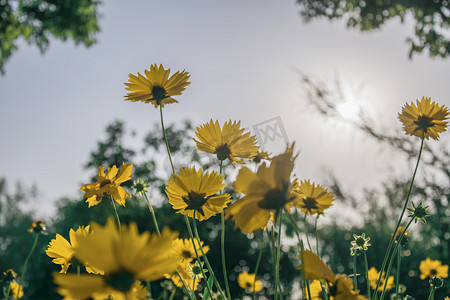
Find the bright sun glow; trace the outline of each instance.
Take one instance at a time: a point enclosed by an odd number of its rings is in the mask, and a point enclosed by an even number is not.
[[[337,105],[337,111],[346,119],[352,120],[356,120],[358,119],[359,109],[358,105],[351,101],[348,101]]]

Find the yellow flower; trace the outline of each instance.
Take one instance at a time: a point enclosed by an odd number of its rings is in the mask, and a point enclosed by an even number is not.
[[[204,152],[216,154],[219,160],[221,161],[229,159],[234,167],[234,162],[241,164],[245,164],[243,161],[237,158],[254,158],[259,148],[256,144],[257,144],[255,136],[250,136],[250,132],[244,133],[244,128],[240,128],[240,122],[234,121],[232,124],[231,120],[225,123],[221,129],[218,121],[213,122],[211,119],[209,122],[197,128],[195,133],[199,141],[195,140],[198,149]]]
[[[309,284],[309,289],[311,296],[311,300],[321,300],[325,299],[323,295],[323,293],[321,283],[319,280],[314,280],[313,282]],[[303,294],[306,295],[308,295],[308,291],[306,287],[303,290]],[[310,299],[306,296],[302,297],[305,299]],[[331,300],[334,297],[329,296],[328,298]]]
[[[446,120],[449,116],[448,108],[445,105],[441,106],[433,101],[431,104],[431,98],[422,97],[422,101],[416,100],[416,103],[407,104],[402,108],[402,112],[398,116],[399,120],[402,122],[404,131],[409,135],[416,136],[420,138],[424,137],[426,140],[430,137],[435,140],[439,140],[439,134],[446,131],[446,129],[448,122]]]
[[[266,160],[270,161],[271,160],[270,153],[263,151],[258,150],[254,158],[253,159],[254,162],[258,164],[259,162],[260,164],[261,160]]]
[[[242,289],[247,289],[253,293],[253,292],[257,292],[263,289],[262,281],[258,280],[255,281],[255,274],[250,274],[247,272],[243,272],[238,275],[238,276],[237,280],[239,285]]]
[[[85,236],[90,234],[90,226],[81,226],[75,231],[71,228],[69,233],[70,239],[70,244],[66,239],[60,235],[56,233],[56,238],[51,240],[45,253],[50,257],[55,259],[52,260],[53,263],[61,265],[61,269],[60,273],[67,273],[68,267],[74,262],[75,256],[75,249],[77,246],[77,240],[79,236]],[[84,263],[87,273],[99,274],[103,274],[103,271],[90,267],[85,261]]]
[[[147,288],[140,283],[139,281],[135,281],[132,286],[130,290],[126,293],[126,297],[123,292],[110,291],[106,293],[94,293],[92,296],[93,300],[106,300],[104,299],[113,300],[146,300],[147,298]]]
[[[375,267],[371,267],[369,271],[368,272],[369,281],[371,288],[375,290],[380,273],[381,272],[377,271]],[[388,291],[394,287],[395,287],[394,281],[394,277],[393,276],[389,276],[386,286],[386,291]],[[378,289],[378,291],[382,291],[384,289],[385,281],[386,281],[385,272],[383,272]]]
[[[199,282],[195,276],[192,277],[188,272],[190,262],[186,260],[179,263],[179,264],[177,268],[178,273],[174,272],[170,274],[164,274],[165,278],[170,279],[174,284],[176,286],[179,288],[183,288],[183,284],[180,278],[180,275],[183,280],[184,283],[189,290],[192,290],[193,284],[194,286],[194,291],[196,290],[199,283]]]
[[[162,65],[158,66],[155,64],[150,66],[150,70],[144,70],[145,77],[139,73],[137,76],[129,74],[129,83],[124,84],[128,87],[126,89],[131,92],[125,96],[125,100],[132,101],[132,102],[141,101],[147,103],[152,103],[157,108],[160,104],[162,108],[166,104],[177,102],[172,96],[180,95],[184,91],[186,86],[190,84],[188,80],[190,76],[187,71],[178,71],[169,78],[170,69],[165,70]]]
[[[447,265],[442,265],[442,262],[439,260],[431,260],[430,258],[426,258],[426,260],[422,260],[420,263],[419,269],[421,273],[420,277],[421,279],[425,279],[427,277],[432,278],[435,276],[439,277],[439,278],[443,279],[448,277],[448,272],[449,266]]]
[[[179,175],[173,174],[168,183],[166,189],[166,193],[170,203],[177,212],[192,218],[195,210],[195,218],[201,221],[206,220],[222,211],[231,200],[229,194],[214,195],[227,185],[223,181],[223,176],[215,172],[203,174],[202,168],[196,171],[195,166],[191,168],[180,168]]]
[[[330,282],[335,282],[336,276],[333,272],[317,255],[312,252],[308,250],[304,250],[300,252],[299,257],[302,261],[302,266],[298,268],[303,270],[305,280],[324,280]]]
[[[172,243],[172,248],[170,254],[171,257],[178,260],[190,262],[195,259],[197,258],[194,247],[192,243],[191,239],[184,239],[176,238]],[[201,241],[201,246],[202,244],[203,251],[205,254],[209,251],[210,247],[206,245],[204,247],[203,245],[203,241]],[[200,257],[202,256],[202,253],[199,247],[197,241],[196,243],[196,248],[197,252]]]
[[[17,273],[12,269],[8,269],[4,272],[3,273],[3,280],[8,281],[9,281],[13,280],[17,278]]]
[[[445,297],[445,299],[443,300],[450,300],[450,297]]]
[[[33,222],[31,227],[28,230],[28,232],[32,233],[34,232],[39,233],[46,230],[46,226],[44,222],[42,220],[38,220]]]
[[[74,256],[81,261],[88,261],[91,266],[104,271],[104,275],[77,274],[54,274],[54,280],[58,287],[57,291],[67,299],[72,298],[84,299],[98,295],[113,293],[117,299],[121,299],[133,292],[133,285],[136,280],[147,281],[153,281],[163,278],[164,274],[174,272],[180,260],[169,258],[168,254],[172,246],[172,242],[178,234],[167,229],[162,230],[161,236],[147,232],[139,234],[136,223],[132,223],[128,226],[122,224],[122,230],[120,234],[115,223],[110,217],[104,227],[95,223],[91,224],[93,234],[79,236],[77,239],[78,245]]]
[[[347,278],[345,274],[339,274],[336,276],[336,280],[334,284],[336,286],[335,291],[334,300],[367,300],[366,296],[359,295],[359,290],[354,290],[353,280],[351,278]]]
[[[119,184],[127,181],[131,179],[132,168],[132,164],[125,164],[123,163],[120,171],[118,174],[118,169],[115,165],[112,167],[107,169],[107,172],[105,176],[103,165],[98,168],[97,179],[98,182],[90,184],[85,184],[79,189],[85,193],[83,197],[88,199],[85,201],[88,202],[88,207],[94,206],[100,203],[104,195],[108,195],[112,196],[115,201],[120,205],[125,206],[125,199],[132,196]]]
[[[10,296],[15,299],[17,299],[23,297],[23,287],[24,286],[20,285],[14,281],[11,281],[9,284],[10,292]]]
[[[295,187],[294,192],[300,195],[297,200],[293,202],[293,206],[299,208],[307,214],[323,213],[325,209],[329,208],[334,200],[333,194],[323,187],[314,183],[310,183],[307,179],[306,181],[302,181],[298,186],[297,182],[294,182]]]
[[[271,215],[272,210],[278,211],[284,207],[288,209],[291,203],[296,197],[292,192],[292,186],[290,180],[290,175],[294,166],[293,145],[287,149],[285,153],[277,156],[272,159],[271,165],[268,168],[265,163],[261,165],[256,173],[245,167],[241,169],[234,185],[235,191],[246,195],[233,203],[225,212],[227,218],[232,218],[236,223],[236,227],[240,228],[243,233],[251,233],[257,230],[266,228]]]

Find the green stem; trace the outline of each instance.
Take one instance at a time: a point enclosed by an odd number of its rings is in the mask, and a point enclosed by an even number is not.
[[[112,206],[114,210],[117,223],[119,230],[120,234],[121,232],[121,224],[119,216],[115,205],[115,201],[114,201],[113,197],[110,196]]]
[[[147,203],[147,205],[152,216],[153,221],[156,228],[156,230],[159,236],[161,236],[161,235],[158,224],[155,213],[151,204],[146,194],[147,193],[141,192],[141,196],[142,194],[145,198]]]
[[[195,213],[195,209],[194,211],[193,224],[193,228],[195,236],[196,239],[202,254],[203,259],[214,281],[216,287],[220,293],[223,299],[227,299],[221,287],[220,286],[218,281],[213,270],[212,269],[210,264],[203,250],[200,240],[196,225]],[[190,227],[189,220],[188,221],[186,214],[185,217],[186,222],[187,220],[188,230],[191,236],[192,241],[194,242],[193,236],[192,235],[192,231]],[[209,287],[207,283],[207,287],[209,290]],[[206,277],[204,274],[204,278],[206,279]],[[194,249],[196,249],[195,246],[194,244]],[[209,294],[212,295],[212,293]]]
[[[188,230],[190,235],[194,250],[195,253],[200,266],[200,267],[203,277],[206,281],[207,279],[207,278],[202,266],[199,254],[198,253],[197,248],[195,242],[194,235],[193,237],[192,231],[190,227],[189,221],[186,216],[185,220],[187,223]],[[205,255],[204,254],[202,245],[201,244],[199,239],[198,241],[199,247],[202,251],[203,258],[205,259]],[[212,292],[208,284],[206,284],[206,286],[210,295],[212,295]],[[194,209],[193,219],[193,223],[195,224],[195,213],[196,211]],[[211,275],[213,276],[213,275],[210,270]],[[194,229],[195,229],[195,225],[194,224]]]
[[[318,234],[317,225],[319,214],[316,214],[315,224],[314,228],[315,232],[316,246],[316,254],[320,257],[319,249],[318,240]]]
[[[376,299],[378,293],[378,289],[382,276],[382,274],[386,266],[395,237],[395,235],[400,225],[408,204],[415,178],[423,150],[424,142],[424,133],[422,133],[421,145],[420,148],[418,158],[416,164],[407,194],[403,208],[393,234],[390,240],[388,248],[385,254],[380,272],[380,275],[378,279],[374,294],[372,299]]]
[[[174,288],[169,298],[169,300],[172,300],[174,297],[176,292],[176,288]]]
[[[19,284],[17,295],[19,295],[22,287],[22,284],[26,269],[28,262],[30,258],[36,247],[39,236],[39,233],[35,233],[35,238],[31,249],[26,258],[26,259],[22,268]]]
[[[428,299],[429,300],[434,300],[435,286],[432,286],[430,292]]]
[[[151,281],[146,281],[147,295],[146,299],[151,299],[151,294],[152,296],[151,289]]]
[[[282,215],[282,209],[280,209],[278,214],[277,212],[276,216],[277,214],[279,219],[278,228],[278,238],[276,251],[276,255],[275,274],[275,293],[274,300],[277,300],[278,298],[278,294],[279,274],[280,261],[281,235]]]
[[[261,238],[260,247],[256,264],[255,269],[255,278],[252,285],[252,299],[255,300],[255,284],[257,279],[257,275],[259,268],[260,263],[262,256],[263,249],[264,243],[264,236],[265,235],[261,234]]]
[[[399,248],[400,242],[397,242],[394,248],[393,253],[390,259],[387,271],[386,272],[385,282],[380,299],[381,300],[383,300],[384,299],[385,291],[390,273],[392,265],[393,262]],[[414,218],[411,218],[402,233],[398,239],[398,241],[401,241],[404,235],[411,224],[413,222]],[[394,233],[394,237],[395,239],[395,235]],[[381,273],[380,273],[381,275],[383,274]]]
[[[309,300],[312,300],[310,289],[309,281],[306,281],[306,285],[308,297]]]
[[[326,289],[327,283],[325,281],[321,281],[321,285],[323,297],[324,300],[328,300],[327,287]]]
[[[355,255],[353,257],[353,267],[354,279],[353,277],[354,285],[354,290],[358,290],[357,273],[357,258],[356,260],[357,256],[355,252]]]
[[[401,257],[401,249],[402,247],[400,241],[402,240],[398,240],[399,245],[397,259],[397,260],[396,279],[396,300],[400,299],[399,298],[399,279],[400,275]]]
[[[172,170],[172,173],[175,173],[175,171],[171,155],[171,153],[167,139],[166,135],[165,130],[163,119],[162,107],[160,104],[160,118],[163,135],[164,140],[166,147],[168,155]]]
[[[8,285],[6,293],[5,300],[8,300],[9,298],[9,296],[11,289],[10,283],[12,282],[9,282]]]
[[[79,269],[81,269],[79,265],[77,265],[77,276],[80,276],[81,272],[81,270]]]
[[[301,231],[298,225],[293,217],[288,213],[289,214],[285,214],[287,215],[289,220],[293,226],[295,230],[295,231],[298,241],[299,245],[301,243],[303,243],[302,238],[301,240],[300,233]]]
[[[225,250],[225,222],[224,213],[222,210],[221,215],[221,259],[222,265],[223,275],[226,291],[226,292],[228,299],[231,299],[231,295],[228,280],[226,263]],[[223,171],[223,162],[224,161],[220,160],[220,175],[222,175]],[[222,194],[222,191],[220,191],[220,194]]]
[[[368,295],[368,299],[371,299],[371,294],[370,283],[368,273],[368,264],[366,251],[363,251],[365,264],[365,278],[367,286]]]
[[[310,251],[314,251],[313,250],[310,243],[308,235],[307,225],[307,221],[306,220],[307,215],[305,212],[304,221],[303,219],[304,223],[305,234],[308,246]]]
[[[176,272],[179,277],[180,280],[185,290],[187,291],[188,295],[191,300],[195,300],[195,295],[190,294],[195,292],[191,291],[190,291],[183,279],[181,275],[178,270]],[[176,287],[173,288],[176,289]]]

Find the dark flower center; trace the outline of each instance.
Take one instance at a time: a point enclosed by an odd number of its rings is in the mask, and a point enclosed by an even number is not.
[[[303,198],[304,207],[307,211],[312,212],[312,210],[314,210],[318,209],[317,202],[315,198],[312,198],[308,197],[304,199]]]
[[[354,241],[356,241],[356,245],[360,247],[363,247],[365,244],[365,240],[363,238],[359,237]]]
[[[188,197],[182,197],[183,201],[188,205],[185,209],[186,210],[193,210],[198,211],[204,217],[204,213],[202,207],[207,201],[210,198],[205,196],[207,195],[204,193],[199,194],[192,191],[188,193]]]
[[[430,275],[434,276],[437,275],[437,270],[433,269],[431,270],[430,271]]]
[[[287,196],[286,198],[286,193],[284,190],[276,189],[272,189],[266,193],[263,200],[258,203],[258,206],[264,209],[272,210],[278,210],[284,207],[284,206],[288,201]]]
[[[123,269],[120,272],[111,274],[104,277],[107,284],[117,290],[125,293],[129,291],[135,280],[132,275],[132,274],[127,271]]]
[[[182,251],[182,256],[187,259],[190,258],[191,258],[191,252],[187,250],[183,250],[185,251]]]
[[[216,154],[219,160],[221,161],[225,160],[230,157],[231,152],[230,151],[227,145],[227,143],[225,143],[225,144],[221,146],[216,149]]]
[[[100,184],[100,188],[101,188],[111,183],[111,181],[109,180],[103,180],[105,181],[101,181]]]
[[[434,126],[433,120],[427,116],[423,115],[422,115],[418,117],[417,121],[414,121],[414,122],[417,126],[418,127],[414,130],[423,130],[425,134],[426,133],[428,128]]]
[[[152,90],[153,97],[157,102],[158,105],[160,105],[162,100],[166,98],[167,98],[166,90],[162,87],[158,86],[154,86]]]

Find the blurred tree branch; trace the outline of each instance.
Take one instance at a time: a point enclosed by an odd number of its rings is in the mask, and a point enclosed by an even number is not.
[[[302,7],[301,16],[308,22],[316,18],[324,17],[330,20],[339,19],[345,19],[348,27],[356,28],[362,31],[367,31],[379,29],[388,21],[398,17],[402,23],[409,14],[414,18],[415,24],[414,36],[406,38],[410,46],[409,56],[411,59],[414,53],[421,53],[426,49],[430,57],[439,57],[446,58],[450,51],[450,42],[448,31],[450,24],[450,8],[448,0],[401,0],[397,1],[385,0],[296,0]]]
[[[4,65],[11,56],[18,48],[18,40],[21,36],[30,44],[37,46],[43,54],[49,46],[50,37],[64,41],[70,39],[74,41],[76,45],[82,44],[88,47],[96,42],[94,35],[99,31],[98,20],[99,15],[97,10],[100,0],[79,0],[75,1],[65,0],[0,0],[0,72],[4,75]]]

